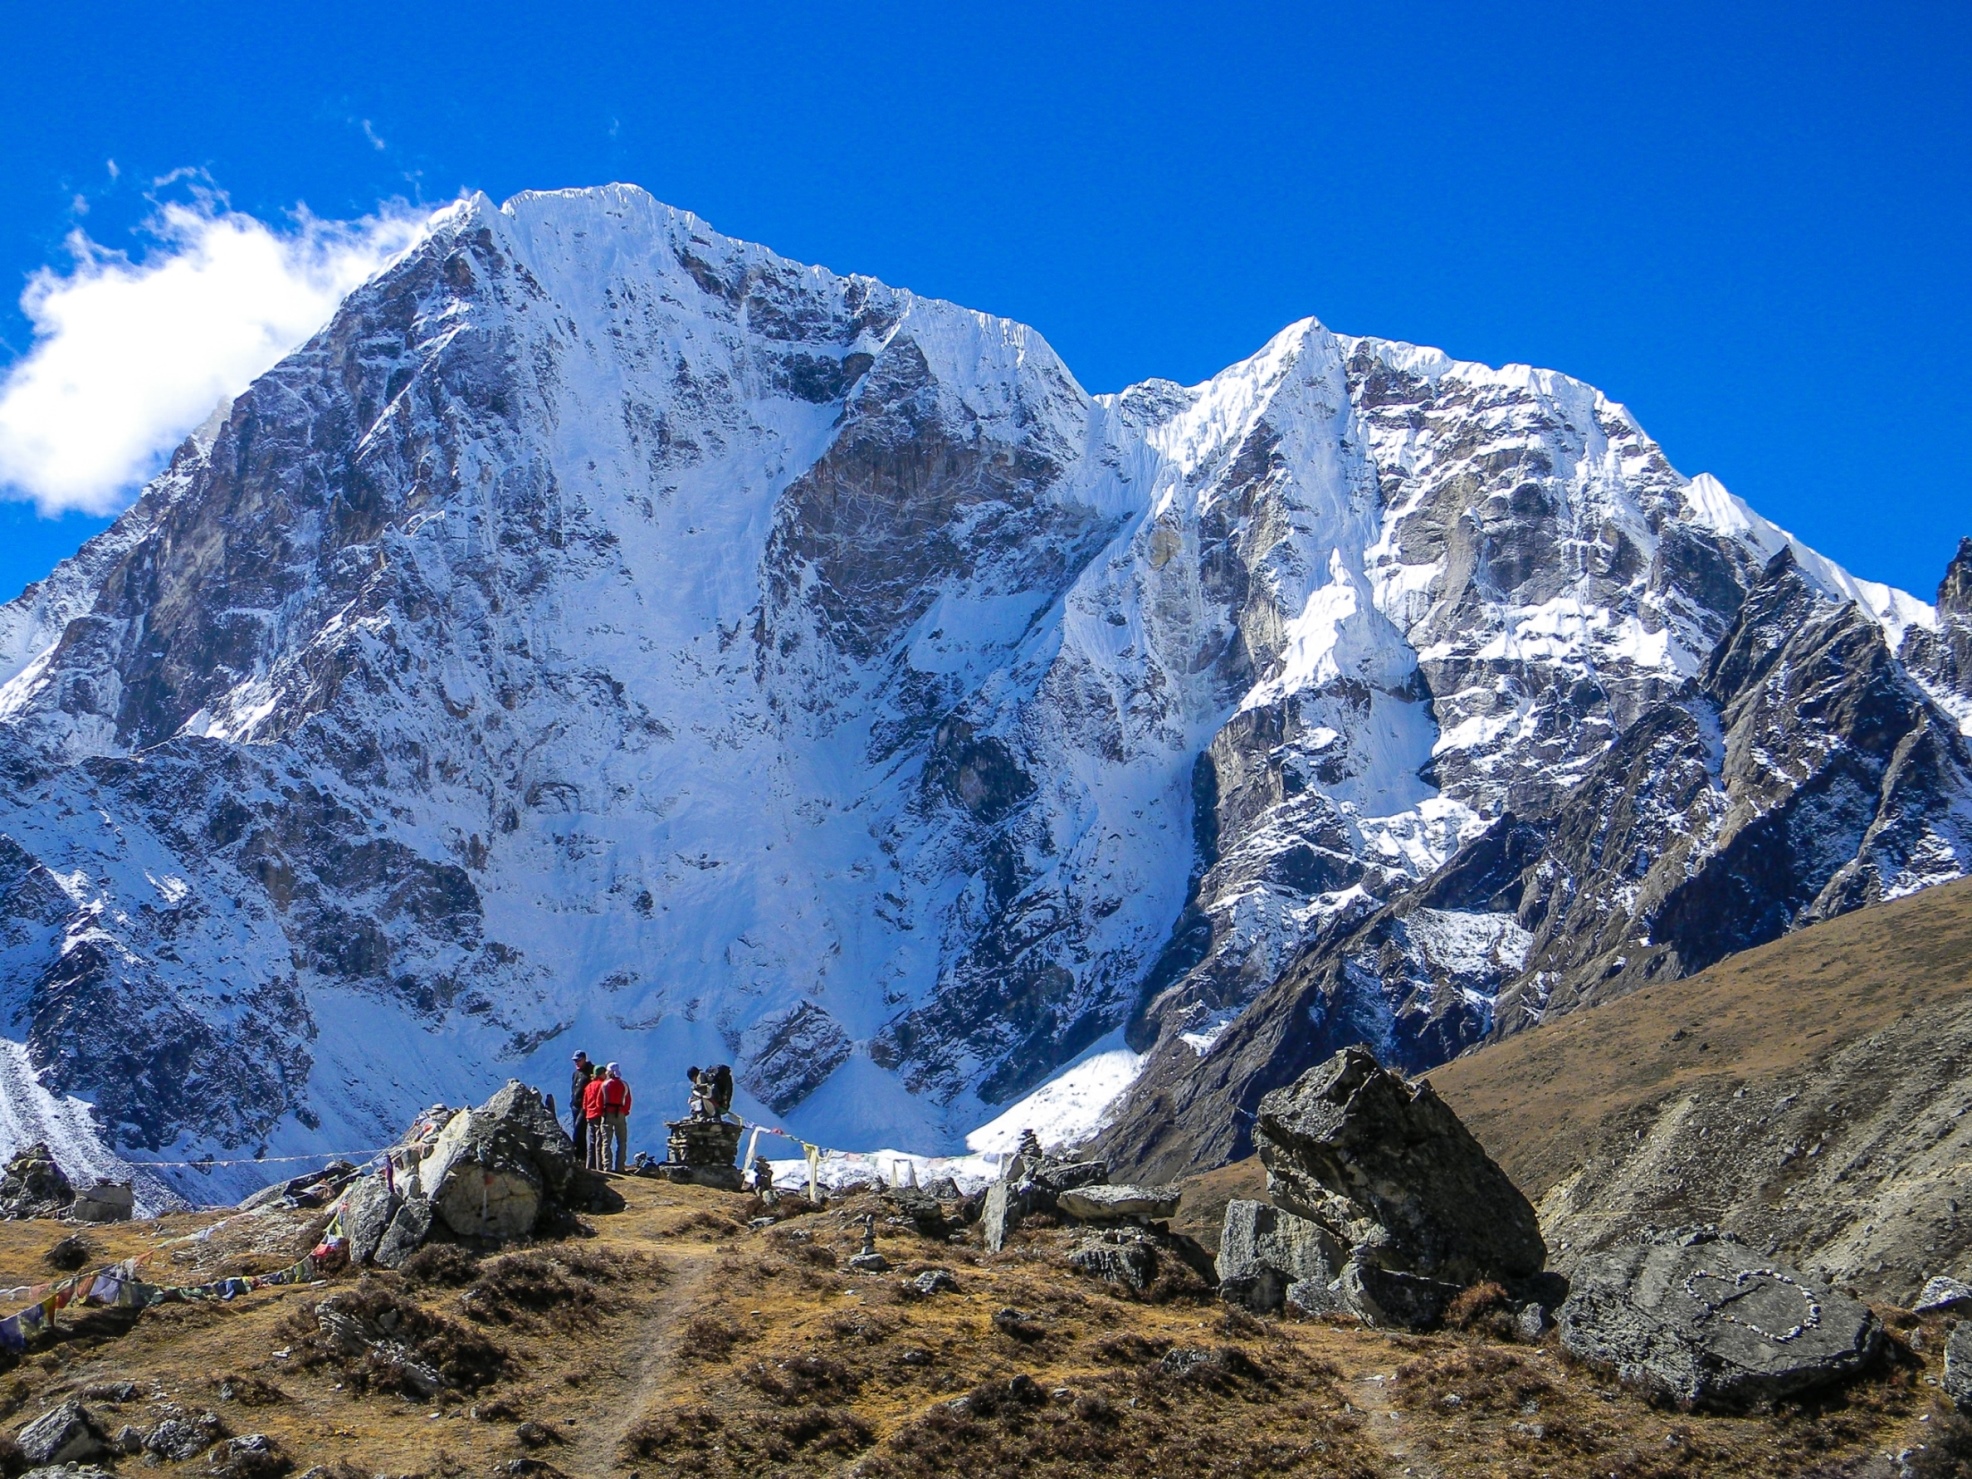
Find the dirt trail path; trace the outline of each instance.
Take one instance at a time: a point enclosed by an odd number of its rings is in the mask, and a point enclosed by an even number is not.
[[[670,1368],[679,1333],[699,1287],[717,1259],[713,1249],[668,1247],[654,1250],[665,1266],[669,1277],[619,1353],[620,1366],[628,1378],[621,1400],[610,1403],[610,1420],[586,1426],[580,1439],[556,1462],[570,1473],[584,1478],[628,1473],[631,1467],[620,1456],[620,1444],[630,1428],[648,1412]]]
[[[1365,1432],[1394,1462],[1401,1473],[1419,1479],[1440,1479],[1440,1471],[1435,1465],[1413,1452],[1407,1423],[1390,1397],[1388,1378],[1374,1373],[1345,1380],[1341,1385],[1350,1403],[1365,1416]]]

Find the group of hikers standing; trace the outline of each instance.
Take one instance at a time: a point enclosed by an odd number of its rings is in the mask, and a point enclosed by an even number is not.
[[[627,1160],[628,1120],[633,1098],[616,1062],[599,1067],[592,1063],[585,1052],[574,1053],[570,1100],[575,1147],[590,1170],[623,1172]]]
[[[623,1173],[628,1157],[628,1122],[633,1097],[617,1063],[595,1066],[585,1052],[574,1053],[570,1095],[572,1136],[578,1154],[590,1170]],[[733,1098],[733,1075],[728,1065],[701,1070],[694,1065],[686,1074],[691,1085],[689,1115],[694,1119],[721,1119],[730,1111]]]

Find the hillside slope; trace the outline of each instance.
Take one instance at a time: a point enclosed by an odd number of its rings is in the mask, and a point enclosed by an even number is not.
[[[1869,1294],[1907,1303],[1932,1273],[1972,1274],[1972,880],[1836,918],[1732,958],[1684,981],[1655,985],[1475,1051],[1431,1073],[1429,1079],[1539,1208],[1552,1257],[1559,1268],[1643,1225],[1715,1222],[1815,1273]]]

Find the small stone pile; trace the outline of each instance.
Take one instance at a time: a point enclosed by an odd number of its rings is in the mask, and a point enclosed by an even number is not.
[[[1110,1183],[1107,1162],[1071,1160],[1046,1154],[1032,1130],[1024,1131],[1020,1148],[1002,1169],[1001,1176],[987,1191],[981,1214],[982,1232],[988,1250],[998,1251],[1025,1217],[1043,1214],[1088,1227],[1089,1233],[1068,1253],[1069,1264],[1084,1273],[1142,1290],[1156,1278],[1162,1255],[1172,1255],[1209,1276],[1210,1257],[1191,1240],[1171,1232],[1164,1222],[1177,1211],[1181,1193],[1176,1185],[1142,1186]]]
[[[0,1219],[10,1220],[59,1216],[69,1212],[76,1200],[76,1191],[46,1144],[37,1142],[24,1147],[9,1159],[0,1178]]]
[[[1264,1313],[1290,1303],[1311,1314],[1346,1312],[1374,1325],[1424,1329],[1438,1322],[1451,1299],[1471,1284],[1495,1280],[1530,1297],[1547,1255],[1533,1208],[1427,1083],[1414,1084],[1380,1067],[1367,1047],[1348,1048],[1261,1100],[1254,1133],[1272,1204],[1236,1199],[1227,1208],[1217,1267],[1222,1297]]]

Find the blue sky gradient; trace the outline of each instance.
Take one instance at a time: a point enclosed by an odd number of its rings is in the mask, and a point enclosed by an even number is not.
[[[624,179],[776,250],[1011,316],[1039,327],[1093,391],[1156,375],[1201,380],[1308,313],[1338,329],[1431,343],[1463,358],[1553,366],[1627,402],[1683,472],[1710,471],[1763,512],[1857,572],[1930,596],[1960,536],[1972,532],[1972,450],[1964,371],[1972,277],[1972,8],[1960,3],[1744,5],[1105,5],[581,6],[30,6],[5,0],[0,109],[0,369],[32,343],[15,301],[31,271],[63,262],[70,229],[136,252],[151,179],[196,168],[239,209],[275,221],[301,202],[321,217],[357,217],[394,197],[437,204],[470,187],[493,194]],[[0,590],[34,579],[102,522],[0,503]]]

